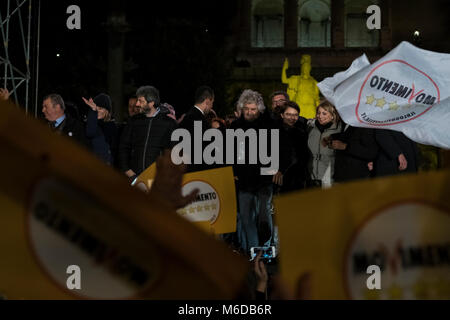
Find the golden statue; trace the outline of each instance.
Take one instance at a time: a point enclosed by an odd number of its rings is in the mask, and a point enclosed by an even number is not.
[[[310,75],[311,67],[311,55],[302,55],[301,60],[301,71],[300,75],[294,75],[288,78],[286,75],[286,71],[289,67],[289,63],[287,58],[285,59],[282,71],[282,83],[288,84],[287,92],[291,100],[296,102],[299,106],[301,111],[300,115],[308,119],[316,118],[316,108],[319,103],[319,90],[317,86],[317,81]]]

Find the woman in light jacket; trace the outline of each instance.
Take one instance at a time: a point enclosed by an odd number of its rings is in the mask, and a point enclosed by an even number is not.
[[[341,132],[342,126],[339,116],[334,106],[329,101],[323,100],[316,109],[316,119],[312,119],[308,121],[308,147],[311,154],[308,166],[310,177],[310,186],[322,186],[322,188],[330,187],[333,183],[335,151],[329,147],[330,135]]]

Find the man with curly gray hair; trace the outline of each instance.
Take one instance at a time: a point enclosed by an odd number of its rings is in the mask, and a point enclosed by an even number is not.
[[[261,93],[248,89],[243,91],[237,102],[237,110],[240,115],[238,119],[231,124],[230,128],[235,130],[240,129],[244,130],[249,137],[249,143],[245,144],[237,145],[236,161],[233,167],[236,180],[236,186],[238,191],[239,209],[238,215],[237,234],[238,240],[242,249],[248,254],[251,247],[266,245],[270,243],[272,239],[272,231],[273,227],[271,214],[272,188],[272,183],[273,175],[269,174],[261,175],[261,169],[266,165],[260,160],[252,162],[252,153],[253,147],[264,145],[268,151],[270,143],[267,139],[267,135],[262,135],[261,132],[266,130],[275,128],[274,124],[268,112],[263,112],[266,110]],[[271,150],[272,155],[279,150]]]

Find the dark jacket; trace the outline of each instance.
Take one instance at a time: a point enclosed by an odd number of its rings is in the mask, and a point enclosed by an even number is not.
[[[418,149],[416,143],[411,140],[401,132],[384,129],[377,129],[375,132],[375,138],[380,150],[377,158],[374,163],[374,176],[382,176],[398,174],[400,173],[417,172],[418,158]],[[407,167],[403,172],[398,169],[399,166],[398,157],[401,153],[404,155],[407,161]]]
[[[277,129],[277,126],[273,119],[271,119],[270,114],[266,112],[261,114],[255,121],[251,122],[246,121],[243,116],[236,120],[230,125],[230,129],[241,129],[245,132],[249,129],[255,129],[257,138],[256,146],[258,151],[256,164],[249,164],[249,142],[246,138],[245,146],[245,150],[240,150],[245,153],[245,164],[238,164],[237,159],[240,153],[236,141],[235,144],[234,158],[235,157],[233,168],[234,174],[238,178],[236,185],[239,190],[253,192],[261,188],[272,184],[273,175],[261,175],[261,167],[268,167],[268,165],[264,165],[260,162],[259,155],[259,138],[258,129]],[[272,151],[270,143],[271,130],[268,130],[267,137],[267,146],[268,154],[271,155],[275,152],[280,152],[277,150]]]
[[[176,126],[176,122],[172,119],[167,117],[168,109],[161,106],[158,114],[153,117],[148,117],[144,114],[140,114],[133,116],[123,130],[120,140],[118,153],[119,167],[124,173],[130,169],[138,175],[151,165],[164,150],[169,148],[171,144],[171,135]]]
[[[342,182],[359,179],[367,178],[370,176],[370,172],[368,168],[368,163],[375,160],[378,150],[376,142],[375,143],[374,129],[362,128],[349,126],[346,130],[341,133],[332,135],[332,139],[339,140],[347,144],[346,150],[337,150],[335,157],[334,180],[337,182]]]
[[[88,113],[86,127],[86,136],[90,141],[92,151],[101,159],[106,163],[111,165],[115,163],[114,162],[116,157],[118,140],[118,133],[116,125],[114,121],[110,121],[106,122],[102,120],[97,120],[98,112],[90,109]]]
[[[207,144],[203,142],[203,138],[201,141],[194,141],[194,125],[196,121],[201,121],[202,127],[202,132],[201,139],[203,136],[203,132],[211,128],[211,127],[204,114],[194,106],[185,114],[185,116],[179,125],[179,128],[185,129],[189,131],[191,138],[191,149],[190,153],[191,157],[191,164],[187,164],[187,172],[192,172],[205,170],[215,168],[216,166],[203,163],[203,151]],[[195,143],[202,143],[202,164],[194,164],[194,149]]]
[[[287,127],[282,121],[279,122],[280,134],[280,167],[279,171],[283,174],[283,184],[280,189],[280,192],[286,192],[304,188],[307,176],[307,165],[309,158],[309,152],[307,144],[308,135],[306,130],[302,130],[302,126]]]
[[[66,114],[63,122],[57,127],[53,129],[55,131],[59,133],[67,136],[73,139],[83,146],[89,148],[89,142],[85,134],[85,129],[83,123],[79,121],[67,114]]]

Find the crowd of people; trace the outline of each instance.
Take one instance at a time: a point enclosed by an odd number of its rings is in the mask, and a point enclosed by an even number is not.
[[[334,106],[327,99],[319,102],[314,119],[306,119],[300,116],[300,106],[289,98],[287,92],[277,91],[270,96],[270,108],[266,107],[262,94],[250,89],[244,90],[239,97],[234,113],[220,119],[214,110],[214,90],[206,85],[196,89],[192,108],[184,115],[177,115],[173,106],[161,102],[158,90],[152,86],[142,86],[137,90],[136,95],[130,98],[128,107],[129,119],[123,128],[119,128],[112,116],[112,104],[109,96],[103,92],[92,98],[83,98],[84,103],[90,108],[85,122],[79,121],[68,113],[63,98],[57,94],[50,94],[43,98],[42,112],[52,131],[67,136],[90,149],[99,159],[119,170],[132,181],[155,161],[164,151],[174,146],[171,140],[172,132],[178,128],[188,129],[193,140],[195,122],[201,122],[203,131],[212,128],[225,132],[226,129],[243,130],[255,129],[259,139],[268,139],[266,144],[270,146],[270,135],[260,136],[260,129],[279,130],[279,142],[279,155],[279,168],[270,175],[262,175],[260,169],[266,165],[259,159],[254,163],[248,163],[249,142],[242,151],[237,145],[233,167],[237,195],[237,229],[235,233],[223,235],[223,240],[241,254],[248,256],[252,247],[277,245],[276,220],[271,198],[276,194],[311,188],[328,188],[336,184],[348,181],[417,171],[418,151],[416,144],[399,131],[354,127],[343,122]],[[188,172],[210,169],[218,166],[202,162],[187,165]],[[5,89],[0,89],[0,99],[8,99],[10,93]],[[258,258],[257,265],[258,274],[265,276]],[[236,161],[242,154],[247,155],[245,163]],[[195,153],[193,142],[191,154]]]

